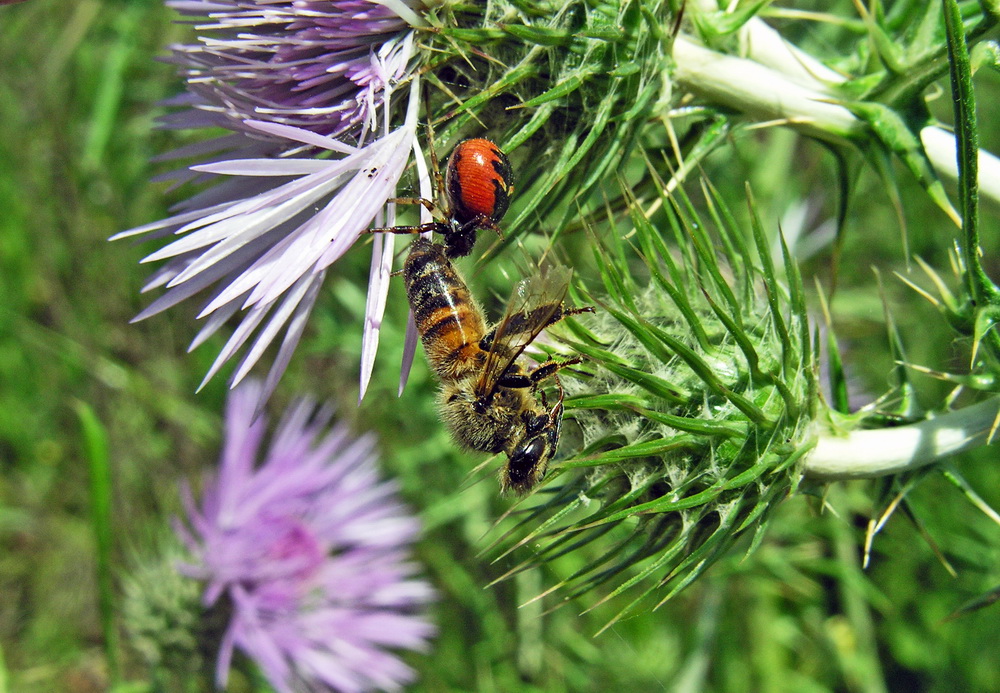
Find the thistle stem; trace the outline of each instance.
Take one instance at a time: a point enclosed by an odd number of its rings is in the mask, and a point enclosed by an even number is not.
[[[840,99],[835,88],[845,79],[785,40],[760,18],[752,18],[742,29],[740,35],[741,48],[747,52],[745,58],[721,54],[704,47],[693,38],[682,34],[676,38],[674,46],[676,69],[673,77],[677,84],[707,99],[764,120],[782,120],[808,135],[840,144],[864,134],[866,125],[847,109],[835,103]],[[954,134],[939,127],[927,126],[919,134],[928,158],[937,174],[953,184],[957,183],[956,143]],[[979,153],[979,192],[982,197],[1000,205],[1000,158],[980,148]]]
[[[919,132],[921,140],[928,157],[938,174],[952,182],[958,182],[957,150],[957,143],[954,134],[939,127],[926,127]],[[996,203],[1000,203],[1000,158],[989,152],[980,148],[978,152],[979,184],[979,194],[983,197],[991,200]]]
[[[830,103],[831,95],[807,88],[783,74],[751,60],[721,54],[697,44],[690,38],[680,35],[674,41],[674,58],[676,62],[675,82],[709,100],[738,110],[764,120],[782,120],[814,137],[842,144],[863,132],[866,125],[844,107]]]
[[[916,469],[991,441],[1000,420],[1000,396],[917,423],[893,428],[853,431],[844,436],[822,435],[814,448],[804,460],[804,473],[816,481],[827,481],[874,478]]]

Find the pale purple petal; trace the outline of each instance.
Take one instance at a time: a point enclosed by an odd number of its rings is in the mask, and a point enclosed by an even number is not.
[[[259,334],[253,345],[245,354],[232,378],[232,386],[236,386],[248,374],[250,369],[262,355],[264,351],[284,325],[295,314],[300,303],[313,285],[312,276],[305,275],[285,294],[281,303],[270,317],[265,327]]]
[[[401,396],[407,382],[412,365],[418,340],[418,335],[412,310],[408,314],[400,372],[400,378],[398,392],[398,396]]]
[[[401,364],[398,396],[401,396],[407,382],[412,365],[418,339],[418,335],[412,310],[408,314]],[[431,199],[431,185],[429,173],[417,140],[413,139],[413,146],[421,196],[426,199]],[[421,205],[421,223],[425,223],[431,220],[431,213]],[[424,237],[429,238],[431,234],[424,234]]]
[[[268,305],[259,305],[253,307],[243,319],[238,326],[209,369],[198,388],[200,390],[243,345],[264,319],[272,306]]]
[[[205,323],[189,345],[187,351],[190,353],[199,346],[227,322],[240,308],[240,302],[234,301],[222,309],[215,312],[206,319]]]
[[[219,655],[216,664],[216,685],[221,690],[225,690],[227,686],[229,672],[231,668],[231,663],[235,645],[235,640],[236,630],[232,624],[224,634],[220,646]]]
[[[385,310],[390,282],[390,277],[394,252],[394,234],[376,234],[373,242],[372,261],[369,278],[369,288],[366,301],[365,320],[362,342],[359,404],[366,393],[372,371],[377,350],[382,319]]]
[[[334,0],[327,2],[276,0],[255,3],[230,0],[200,3],[187,0],[173,0],[167,3],[184,14],[210,18],[197,26],[201,37],[199,44],[173,46],[170,61],[180,66],[199,107],[193,115],[219,126],[239,129],[240,117],[249,114],[259,119],[305,128],[321,134],[340,134],[370,118],[371,93],[378,94],[384,87],[384,79],[400,80],[406,71],[413,41],[410,24],[423,24],[417,11],[422,7],[416,0],[371,1]],[[372,51],[383,54],[392,69],[380,79],[367,71]]]
[[[279,349],[265,380],[258,406],[258,414],[266,401],[270,398],[276,388],[281,376],[290,362],[295,349],[304,332],[309,316],[319,294],[325,275],[324,271],[314,275],[311,279],[311,283],[305,295],[296,308],[296,312],[292,316]]]
[[[357,153],[358,149],[330,136],[322,136],[301,128],[263,121],[247,120],[245,124],[254,130],[277,137],[306,144],[321,149],[333,151],[348,155]]]
[[[239,159],[200,165],[191,167],[191,170],[222,175],[269,176],[302,176],[324,171],[330,166],[326,160],[302,159]]]

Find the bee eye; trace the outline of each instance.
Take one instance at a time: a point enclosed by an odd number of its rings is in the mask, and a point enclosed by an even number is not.
[[[511,454],[509,465],[509,476],[513,484],[522,483],[532,476],[546,452],[547,445],[542,437],[535,437],[523,444]]]

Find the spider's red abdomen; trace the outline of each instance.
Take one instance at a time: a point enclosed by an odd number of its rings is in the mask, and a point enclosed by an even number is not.
[[[499,221],[506,213],[513,188],[513,175],[508,158],[493,142],[481,138],[465,139],[456,146],[447,163],[445,186],[453,217],[461,225],[480,220]]]

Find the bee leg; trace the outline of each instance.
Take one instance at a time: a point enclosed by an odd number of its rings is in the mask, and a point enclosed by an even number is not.
[[[437,195],[441,195],[444,190],[444,181],[440,171],[439,161],[436,150],[432,123],[428,120],[426,129],[426,133],[434,181],[435,191]]]
[[[563,361],[559,361],[551,360],[541,364],[530,371],[526,376],[531,380],[533,393],[537,389],[540,383],[545,379],[551,377],[556,377],[556,381],[562,391],[561,385],[556,375],[559,370],[582,362],[582,358],[576,357]]]
[[[401,234],[416,234],[428,232],[441,232],[443,224],[439,221],[435,221],[422,224],[374,228],[366,230],[366,233],[374,233],[385,232]],[[436,204],[432,201],[425,198],[390,198],[389,201],[397,204],[420,205],[427,209],[432,215],[439,216],[440,213]]]
[[[540,396],[543,408],[548,409],[548,403],[546,394],[544,390],[539,390],[538,393]],[[561,384],[557,375],[553,376],[554,377],[560,392],[560,401],[562,401],[563,396],[563,392]],[[537,389],[537,384],[533,390]]]
[[[530,374],[524,373],[522,369],[517,364],[513,364],[498,380],[498,385],[509,388],[523,388],[534,387],[534,382],[530,376]]]
[[[412,205],[418,204],[424,207],[429,212],[433,214],[438,211],[438,206],[431,200],[424,198],[418,198],[407,197],[403,198],[390,198],[389,201],[397,204]]]
[[[562,411],[565,394],[561,381],[555,373],[552,377],[554,378],[559,394],[558,400],[550,412],[548,417],[550,425],[556,425],[556,419],[562,415]],[[540,391],[543,408],[548,408],[548,402],[544,391]]]

